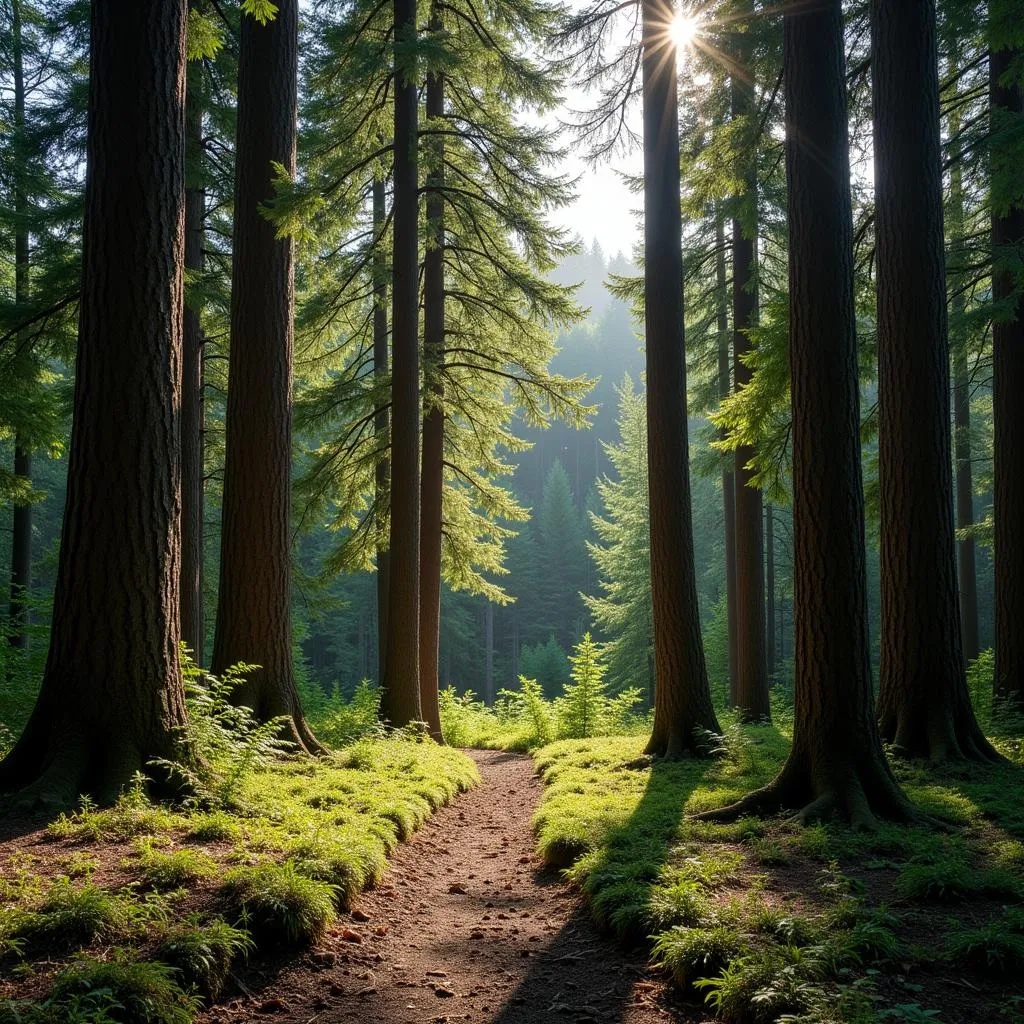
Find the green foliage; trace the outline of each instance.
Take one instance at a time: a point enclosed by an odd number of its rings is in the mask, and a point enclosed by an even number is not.
[[[159,961],[168,965],[178,972],[176,976],[183,988],[197,990],[211,1001],[216,999],[223,987],[234,961],[239,957],[246,957],[256,948],[248,932],[231,926],[220,917],[204,925],[194,918],[170,927],[154,953]]]
[[[1019,910],[1009,910],[983,927],[954,931],[946,943],[943,952],[944,958],[953,966],[969,966],[989,975],[1019,978],[1024,970],[1024,914]]]
[[[62,813],[46,826],[50,838],[80,843],[122,841],[145,835],[158,835],[168,833],[182,824],[182,817],[164,806],[151,804],[135,790],[122,795],[112,807],[100,809],[86,797],[81,798],[79,809],[70,815]]]
[[[188,761],[155,760],[153,765],[179,777],[197,802],[212,807],[229,806],[236,801],[243,782],[257,771],[268,767],[293,745],[279,737],[288,720],[285,715],[261,723],[251,709],[231,704],[230,695],[244,680],[247,673],[257,670],[259,666],[240,664],[231,667],[219,678],[204,672],[195,665],[183,644],[181,658],[189,723],[182,744],[189,753]]]
[[[499,696],[506,700],[509,713],[512,717],[527,724],[529,728],[527,746],[532,749],[550,741],[553,737],[554,725],[551,705],[544,699],[543,688],[537,680],[520,675],[519,680],[520,687],[518,691],[501,690]]]
[[[119,897],[92,883],[76,886],[67,879],[57,879],[36,909],[22,913],[16,928],[18,934],[33,945],[62,950],[79,948],[100,940],[109,941],[126,937],[134,926],[137,908],[129,900]]]
[[[287,861],[282,864],[270,863],[232,869],[224,876],[222,888],[240,922],[263,943],[297,946],[312,944],[321,939],[336,918],[335,903],[335,887],[327,883],[314,880],[299,873],[293,861]]]
[[[903,868],[897,880],[896,891],[900,898],[907,901],[958,903],[980,896],[1004,896],[1012,898],[1019,896],[1021,889],[1020,880],[1010,872],[999,869],[979,869],[956,857],[945,857],[933,863],[910,863]]]
[[[727,926],[720,925],[708,928],[677,926],[656,936],[653,948],[654,962],[671,974],[676,984],[685,989],[693,986],[701,980],[718,975],[732,960],[743,952],[744,944],[738,932]]]
[[[600,732],[607,705],[606,686],[603,678],[605,670],[589,633],[586,633],[570,659],[572,666],[571,683],[565,687],[564,696],[559,703],[559,734],[567,738],[586,739]]]
[[[151,841],[142,841],[139,845],[139,857],[137,863],[137,870],[142,880],[147,884],[158,889],[171,889],[197,882],[216,873],[216,864],[210,856],[200,851],[184,848],[171,851],[165,851],[155,848]]]
[[[350,699],[346,699],[337,686],[327,695],[323,697],[315,708],[311,708],[304,702],[311,727],[321,741],[335,748],[341,748],[361,738],[378,733],[382,729],[379,718],[380,692],[368,679],[362,679],[358,684]]]
[[[549,696],[557,694],[569,676],[569,659],[562,647],[554,636],[550,635],[545,643],[537,643],[534,647],[524,646],[520,654],[520,663],[521,675],[538,682],[544,694]]]
[[[199,998],[183,991],[176,982],[174,970],[166,964],[119,959],[105,961],[83,958],[57,974],[50,995],[41,1002],[0,1002],[0,1024],[191,1024],[200,1008]]]

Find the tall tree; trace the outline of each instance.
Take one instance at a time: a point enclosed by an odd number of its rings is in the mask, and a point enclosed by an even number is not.
[[[880,817],[907,820],[915,813],[889,768],[876,727],[868,647],[863,497],[860,455],[858,371],[853,284],[853,236],[847,120],[842,0],[827,0],[786,9],[784,29],[789,251],[789,354],[792,414],[795,673],[795,713],[792,748],[786,763],[774,782],[708,817],[728,820],[744,814],[798,808],[803,821],[837,815],[857,825],[870,826]]]
[[[711,701],[701,635],[695,573],[688,457],[680,193],[680,161],[674,43],[671,31],[676,10],[671,0],[641,0],[644,182],[645,330],[647,365],[647,405],[651,572],[656,687],[654,725],[647,751],[656,756],[677,757],[703,751],[702,733],[720,731]]]
[[[735,451],[736,671],[734,702],[741,721],[767,720],[771,717],[765,651],[763,537],[763,512],[761,491],[753,481],[753,446],[741,445]],[[732,251],[733,347],[735,388],[738,392],[750,384],[753,374],[745,359],[751,348],[749,332],[758,323],[757,238],[757,148],[751,32],[746,30],[752,15],[752,3],[743,3],[738,12],[739,21],[735,22],[735,60],[730,85],[732,118],[745,138],[750,140],[739,159],[738,178],[744,183],[732,221]]]
[[[220,575],[212,669],[217,674],[239,662],[257,665],[232,697],[253,710],[261,721],[288,715],[291,738],[300,748],[312,752],[321,748],[303,718],[293,667],[291,616],[291,540],[290,517],[292,437],[293,241],[282,237],[260,208],[274,197],[275,164],[294,177],[297,103],[298,1],[281,0],[273,17],[247,15],[242,21],[240,40],[231,306],[231,344],[226,423]]]
[[[729,691],[731,703],[736,701],[737,634],[735,476],[734,461],[730,464],[723,462],[722,475],[725,575],[728,642]],[[727,288],[726,247],[724,214],[719,205],[716,209],[716,322],[718,338],[718,396],[720,401],[728,397],[732,390],[732,373],[730,363],[730,343]]]
[[[186,713],[178,658],[180,527],[180,416],[182,268],[184,254],[185,0],[138,0],[132,4],[94,0],[91,11],[91,51],[81,305],[67,498],[59,558],[50,647],[39,699],[17,744],[0,766],[0,792],[21,791],[21,799],[69,802],[85,791],[108,800],[153,758],[175,758]]]
[[[373,234],[379,241],[374,251],[372,267],[373,303],[372,344],[373,373],[379,395],[374,410],[374,440],[378,450],[386,450],[389,443],[389,409],[382,396],[389,372],[387,300],[387,263],[382,239],[386,218],[386,203],[385,182],[378,174],[373,181],[372,192]],[[380,457],[375,461],[374,481],[375,534],[378,662],[376,680],[381,685],[385,672],[388,602],[388,588],[390,577],[390,554],[387,547],[387,506],[390,488],[390,460],[386,457]]]
[[[392,309],[392,363],[390,549],[391,569],[381,716],[397,727],[422,718],[419,677],[420,551],[420,483],[419,460],[420,397],[418,249],[418,156],[417,33],[415,0],[394,0],[394,167]]]
[[[950,365],[947,323],[937,44],[934,0],[904,0],[899,4],[874,0],[871,13],[874,110],[879,412],[880,553],[882,610],[879,715],[881,734],[903,755],[931,759],[992,759],[996,756],[976,723],[966,684],[957,587],[950,424]]]
[[[182,519],[180,596],[182,640],[191,651],[197,664],[204,664],[203,570],[204,540],[204,409],[203,332],[195,302],[185,301],[183,312],[183,350],[181,427],[182,447]],[[203,114],[200,82],[201,66],[192,60],[186,75],[186,142],[185,271],[198,276],[203,270],[205,194],[201,181],[202,137]],[[200,10],[197,0],[190,0],[190,18]]]
[[[445,214],[444,205],[445,151],[443,130],[445,110],[445,76],[441,69],[428,72],[426,90],[426,115],[429,127],[435,126],[438,133],[428,138],[428,169],[426,179],[426,249],[424,259],[424,374],[428,384],[423,414],[421,475],[419,664],[421,713],[434,739],[442,739],[438,697],[440,607],[442,572],[445,413],[443,376],[445,337]],[[438,2],[431,8],[430,33],[439,37],[443,30]]]
[[[1024,543],[1021,525],[1024,520],[1024,411],[1019,397],[1024,393],[1024,277],[1019,270],[1020,253],[1024,244],[1024,190],[1020,178],[1019,144],[1014,145],[1014,128],[1024,114],[1024,86],[1020,78],[1023,49],[1018,6],[1005,0],[994,0],[990,7],[990,108],[992,148],[992,236],[993,258],[992,291],[995,307],[992,332],[993,346],[995,633],[995,694],[1024,711]]]

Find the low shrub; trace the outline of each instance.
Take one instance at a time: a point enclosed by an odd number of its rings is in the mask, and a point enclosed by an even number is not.
[[[653,949],[654,962],[671,974],[676,984],[683,988],[695,986],[700,980],[718,976],[729,963],[745,949],[745,945],[739,933],[730,927],[718,925],[710,928],[677,926],[655,937]]]
[[[202,926],[193,919],[171,927],[155,951],[156,958],[176,970],[183,987],[196,989],[211,1000],[215,1000],[222,990],[234,960],[240,956],[248,956],[255,946],[247,930],[233,927],[220,918]]]

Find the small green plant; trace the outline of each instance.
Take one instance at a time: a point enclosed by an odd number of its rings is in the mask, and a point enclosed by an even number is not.
[[[945,957],[951,964],[971,966],[984,973],[996,976],[1024,977],[1024,934],[1010,930],[1005,920],[997,920],[984,927],[956,932],[946,945]]]
[[[74,1021],[95,1024],[191,1024],[200,1007],[196,997],[183,991],[174,979],[174,970],[165,964],[124,959],[105,961],[85,958],[58,974],[49,997],[42,1005],[39,1020],[56,1024]]]
[[[655,937],[653,952],[654,962],[660,967],[668,971],[679,986],[685,988],[697,985],[701,980],[717,976],[746,948],[741,937],[734,929],[721,925],[708,928],[677,926]]]
[[[139,846],[138,872],[144,882],[158,889],[173,889],[199,881],[216,873],[216,863],[209,855],[199,851],[188,849],[180,849],[168,852],[155,849],[151,842],[142,841]]]
[[[516,691],[504,689],[498,695],[507,701],[510,715],[525,722],[529,726],[528,742],[530,746],[540,746],[550,741],[554,732],[552,718],[551,707],[544,697],[542,688],[537,680],[519,676],[520,689]]]
[[[980,895],[1015,897],[1020,893],[1020,883],[1011,872],[1000,869],[977,870],[973,868],[965,861],[953,858],[945,858],[932,863],[911,863],[905,866],[897,880],[897,892],[900,898],[907,901],[950,903],[961,902]]]
[[[224,877],[222,889],[229,898],[242,925],[266,941],[290,945],[307,945],[319,940],[335,920],[335,887],[327,883],[311,879],[300,873],[291,860],[281,864],[270,863],[232,869]]]
[[[190,825],[185,837],[189,839],[205,843],[216,842],[237,842],[241,840],[243,835],[243,830],[237,819],[230,814],[222,810],[214,810],[197,814],[190,819]]]
[[[175,969],[184,987],[197,989],[212,1001],[218,997],[228,977],[232,964],[237,957],[247,957],[256,946],[246,930],[233,927],[220,918],[203,925],[193,918],[170,929],[154,953],[157,959]]]
[[[131,928],[133,917],[130,905],[124,900],[89,882],[76,888],[68,879],[63,878],[56,881],[37,908],[24,914],[17,930],[22,938],[33,944],[61,950],[82,947],[98,940],[112,940],[125,936]]]
[[[559,718],[559,733],[562,737],[581,739],[596,735],[601,731],[607,707],[606,685],[604,681],[605,668],[601,661],[597,647],[588,631],[576,647],[575,652],[570,658],[572,682],[564,687],[564,696],[557,703]]]
[[[75,843],[122,842],[143,835],[152,836],[169,833],[181,825],[182,819],[166,807],[152,804],[134,789],[122,794],[112,807],[100,809],[86,796],[81,797],[78,810],[69,815],[63,813],[47,826],[47,834],[52,839]]]
[[[182,739],[182,747],[192,752],[188,761],[154,760],[153,766],[182,782],[194,801],[210,807],[233,806],[244,781],[258,770],[269,767],[278,757],[292,749],[292,744],[280,738],[288,719],[284,715],[261,724],[249,707],[232,705],[231,695],[250,673],[258,670],[259,666],[241,663],[228,668],[219,678],[204,672],[196,666],[182,644],[181,658],[189,723]]]
[[[307,712],[310,721],[317,735],[322,741],[335,748],[341,748],[363,737],[381,734],[382,728],[379,717],[380,691],[367,679],[363,679],[357,685],[350,699],[346,699],[337,684],[328,695],[317,688],[322,695],[316,705]]]

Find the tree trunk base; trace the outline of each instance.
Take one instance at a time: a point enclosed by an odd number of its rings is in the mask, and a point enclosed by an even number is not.
[[[801,768],[787,765],[774,781],[728,806],[694,815],[693,820],[727,823],[746,816],[763,817],[791,811],[795,819],[802,824],[838,820],[860,830],[875,831],[883,820],[908,825],[924,825],[948,831],[946,824],[917,810],[903,794],[887,769],[862,771],[853,766],[842,779],[819,779],[805,766]]]
[[[667,761],[678,761],[694,759],[706,759],[716,756],[719,736],[719,730],[698,726],[690,730],[674,730],[663,736],[656,734],[652,735],[643,753],[646,757]]]
[[[946,715],[941,721],[928,721],[920,716],[907,713],[883,717],[879,726],[882,739],[891,744],[893,755],[905,760],[924,760],[932,764],[963,763],[999,764],[1007,761],[991,744],[978,725],[972,711]]]

